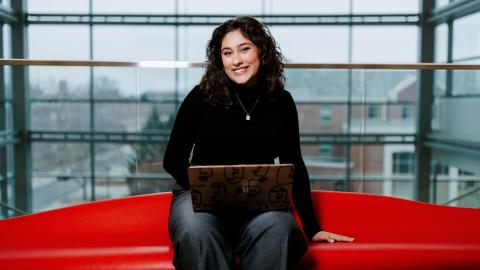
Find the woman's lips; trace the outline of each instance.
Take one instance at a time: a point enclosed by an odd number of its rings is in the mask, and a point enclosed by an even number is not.
[[[240,75],[246,72],[247,68],[248,67],[244,67],[235,69],[232,70],[235,74]]]

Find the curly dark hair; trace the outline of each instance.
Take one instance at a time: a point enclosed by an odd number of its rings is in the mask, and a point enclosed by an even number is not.
[[[206,51],[207,55],[206,70],[202,78],[199,86],[204,95],[205,101],[213,106],[223,106],[228,108],[232,103],[228,90],[228,87],[235,83],[227,76],[224,70],[221,54],[221,44],[224,37],[227,33],[236,30],[240,30],[244,36],[252,41],[259,48],[259,56],[261,64],[259,71],[259,81],[265,85],[265,94],[272,97],[276,94],[285,91],[285,77],[283,73],[284,67],[284,58],[279,49],[267,26],[261,23],[252,17],[243,16],[228,20],[214,30]]]

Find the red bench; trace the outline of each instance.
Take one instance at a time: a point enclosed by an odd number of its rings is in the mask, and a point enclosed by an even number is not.
[[[311,243],[307,254],[302,260],[297,269],[480,269],[480,209],[473,209],[441,206],[376,195],[339,192],[313,191],[313,199],[324,229],[356,238],[354,243]],[[92,269],[113,270],[173,269],[171,259],[173,254],[167,231],[168,210],[171,197],[171,193],[161,193],[100,201],[13,218],[0,220],[0,269],[16,270],[21,269]]]

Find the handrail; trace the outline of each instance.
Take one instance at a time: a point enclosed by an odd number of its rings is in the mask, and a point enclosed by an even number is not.
[[[88,66],[92,67],[96,66],[109,67],[133,67],[156,68],[179,68],[204,67],[205,63],[199,62],[177,61],[109,61],[87,60],[46,60],[24,59],[5,59],[0,59],[0,65],[23,66]],[[393,63],[378,63],[374,64],[360,63],[286,63],[286,68],[311,69],[398,69],[403,70],[407,69],[426,70],[480,70],[480,65],[476,64],[463,64],[441,63],[413,63],[409,64]]]
[[[468,196],[474,193],[475,193],[480,190],[480,187],[477,187],[473,189],[455,198],[449,200],[441,204],[444,205],[448,205],[452,203]]]

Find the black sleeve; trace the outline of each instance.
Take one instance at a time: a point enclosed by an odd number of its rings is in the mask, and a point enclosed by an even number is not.
[[[315,234],[321,230],[317,219],[315,213],[311,196],[310,183],[307,170],[301,154],[299,128],[297,110],[293,99],[290,93],[286,92],[283,105],[285,110],[285,127],[282,147],[279,158],[281,163],[292,163],[295,167],[295,172],[293,188],[293,201],[296,209],[301,219],[305,233],[310,240]]]
[[[170,136],[169,141],[164,154],[163,167],[184,189],[189,189],[187,168],[190,166],[190,157],[191,151],[195,142],[195,128],[196,118],[200,106],[201,98],[200,90],[197,85],[186,97],[179,108]]]

